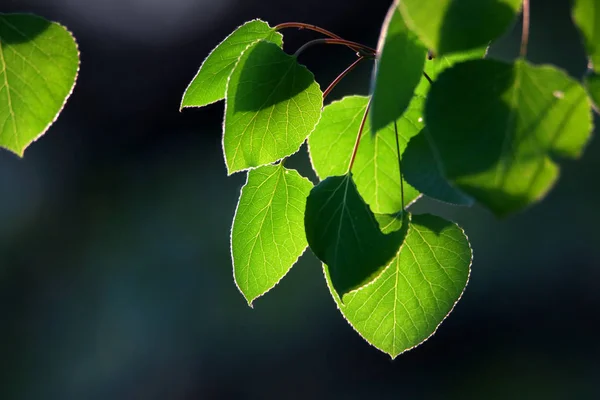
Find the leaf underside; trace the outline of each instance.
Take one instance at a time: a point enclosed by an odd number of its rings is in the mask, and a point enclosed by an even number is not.
[[[79,66],[79,54],[75,40],[69,31],[62,26],[37,16],[25,14],[0,14],[0,146],[22,156],[28,145],[44,134],[58,116],[74,87]]]

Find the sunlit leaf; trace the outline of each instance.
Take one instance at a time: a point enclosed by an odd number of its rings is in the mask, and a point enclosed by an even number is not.
[[[407,28],[395,4],[393,4],[387,15],[381,31],[378,48],[378,59],[375,65],[371,84],[373,95],[372,105],[370,115],[373,134],[399,118],[409,106],[415,90],[421,78],[427,52],[414,33]]]
[[[403,156],[403,168],[404,178],[414,187],[425,195],[437,200],[452,204],[469,206],[473,204],[473,199],[464,194],[454,187],[445,179],[442,165],[437,154],[437,149],[433,148],[428,139],[428,133],[425,127],[422,132],[412,138],[408,144]]]
[[[461,228],[453,223],[432,215],[412,215],[405,240],[399,253],[381,275],[370,285],[344,296],[344,302],[340,302],[340,296],[332,288],[331,269],[324,264],[324,273],[332,295],[344,317],[367,342],[394,358],[405,351],[409,350],[420,344],[431,336],[451,311],[460,298],[468,282],[472,255],[468,240]]]
[[[485,48],[489,43],[504,34],[514,21],[521,6],[523,0],[398,0],[399,7],[408,27],[416,33],[427,47],[435,52],[438,56],[480,48]]]
[[[573,18],[582,36],[586,51],[590,57],[594,68],[596,72],[600,72],[600,2],[597,0],[574,0],[573,7]]]
[[[259,168],[249,171],[247,183],[242,189],[232,228],[231,239],[231,247],[235,280],[238,287],[249,303],[275,286],[286,274],[304,251],[307,245],[304,227],[304,213],[307,197],[313,185],[307,179],[300,176],[296,171],[287,169],[282,166],[264,166]]]
[[[576,158],[581,154],[592,130],[591,111],[586,93],[580,84],[561,71],[549,66],[532,66],[521,60],[511,64],[489,60],[474,60],[459,64],[442,73],[431,89],[426,105],[425,120],[434,145],[438,151],[445,175],[455,186],[501,216],[520,210],[541,198],[553,185],[559,174],[558,166],[553,160],[557,157]]]
[[[360,194],[375,213],[393,213],[402,209],[400,181],[394,124],[390,124],[374,136],[370,134],[371,130],[367,119],[353,168],[353,178]],[[308,141],[312,165],[318,176],[322,179],[331,176],[346,174],[362,118],[368,103],[368,98],[361,96],[351,96],[332,103],[325,107],[320,121]],[[397,120],[400,150],[402,154],[411,137],[417,134],[423,125],[421,115],[423,99],[415,97],[404,114]],[[405,205],[411,204],[420,194],[405,182],[404,187]]]
[[[350,174],[343,176],[335,176],[329,177],[314,187],[308,197],[305,215],[305,226],[308,243],[314,254],[323,262],[329,266],[332,285],[336,292],[342,296],[346,293],[366,285],[377,277],[398,251],[406,230],[399,230],[384,234],[376,218],[359,194]]]
[[[0,145],[21,156],[28,145],[44,134],[58,116],[74,87],[79,66],[79,55],[76,42],[71,33],[62,26],[34,15],[16,14],[0,14]]]
[[[182,99],[181,108],[188,107],[201,107],[223,99],[226,93],[227,81],[243,51],[251,44],[258,40],[263,40],[271,42],[281,47],[283,43],[282,36],[262,20],[252,20],[239,27],[217,46],[208,56],[203,63],[198,72],[186,90]]]
[[[584,81],[588,93],[591,99],[595,105],[595,110],[600,114],[600,74],[591,74],[586,76]]]
[[[223,145],[227,167],[229,174],[274,162],[297,151],[306,138],[313,130],[319,120],[323,103],[322,93],[311,72],[297,62],[296,57],[286,54],[274,43],[259,41],[246,48],[230,77],[227,90]]]

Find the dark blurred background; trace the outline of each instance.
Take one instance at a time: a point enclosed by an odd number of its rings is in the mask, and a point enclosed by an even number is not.
[[[412,208],[416,211],[438,213],[459,222],[469,235],[475,254],[471,281],[461,302],[433,339],[394,360],[365,343],[343,319],[329,295],[318,262],[308,251],[280,284],[250,309],[233,284],[228,233],[244,174],[227,177],[220,146],[222,102],[204,109],[178,110],[183,91],[210,50],[244,21],[258,17],[272,24],[297,20],[321,25],[347,38],[374,46],[390,0],[168,0],[0,0],[0,12],[30,11],[67,25],[79,41],[82,65],[76,90],[56,124],[19,159],[7,151],[0,151],[0,399],[225,399],[309,398],[496,399],[600,399],[600,232],[600,141],[595,138],[580,161],[563,162],[560,182],[541,204],[503,221],[483,210],[454,208],[423,200]],[[579,78],[585,71],[586,61],[565,0],[533,0],[530,60],[537,63],[553,62]],[[301,56],[324,88],[355,57],[342,47],[315,47]],[[367,93],[370,66],[363,65],[337,88],[330,100],[350,93]],[[519,24],[490,50],[493,57],[511,59],[518,53]],[[287,51],[314,37],[309,31],[285,31]],[[293,162],[307,177],[312,175],[303,152]]]

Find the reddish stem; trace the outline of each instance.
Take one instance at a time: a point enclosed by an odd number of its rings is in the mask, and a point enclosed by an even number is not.
[[[337,85],[344,77],[354,69],[355,69],[357,65],[365,59],[365,57],[360,57],[355,61],[340,74],[335,79],[327,88],[323,93],[323,99],[325,99]]]
[[[359,146],[362,136],[366,122],[369,111],[371,106],[371,102],[372,98],[370,98],[363,116],[356,140],[351,158],[348,169],[349,173],[351,171],[356,157]]]
[[[297,56],[308,48],[318,44],[333,44],[344,45],[357,52],[360,57],[374,57],[376,53],[375,50],[367,46],[362,45],[362,44],[342,39],[323,38],[321,39],[317,39],[307,42],[296,51],[295,56]]]
[[[277,31],[287,28],[294,28],[311,30],[332,38],[341,39],[341,37],[323,28],[314,25],[297,22],[286,22],[288,23],[283,23],[275,26],[274,29]]]
[[[520,51],[520,55],[523,59],[526,56],[529,39],[530,23],[530,4],[529,0],[523,0],[523,23],[521,41]]]

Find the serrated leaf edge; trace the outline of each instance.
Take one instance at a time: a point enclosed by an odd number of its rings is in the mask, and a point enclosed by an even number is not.
[[[291,157],[300,151],[303,144],[308,142],[308,138],[317,127],[322,117],[322,111],[324,107],[322,107],[317,120],[314,126],[306,136],[305,140],[300,145],[296,151],[270,163],[260,165],[237,170],[231,171],[227,162],[224,139],[225,135],[225,125],[228,105],[227,98],[225,98],[225,104],[222,122],[222,133],[221,146],[227,172],[227,176],[230,176],[236,173],[248,171],[259,168],[265,165],[275,164],[285,158]],[[236,69],[243,54],[251,47],[257,43],[264,40],[260,39],[255,41],[248,45],[240,55],[237,62],[232,71]],[[306,69],[306,71],[310,73],[314,81],[318,86],[320,91],[322,92],[320,84],[316,80],[313,73],[303,64],[297,63]],[[228,92],[229,82],[230,84],[231,73],[227,80],[226,93]]]
[[[235,265],[233,255],[232,241],[233,227],[238,211],[243,188],[248,184],[249,177],[247,172],[246,177],[246,181],[240,190],[240,196],[239,196],[230,230],[230,236],[229,234],[230,243],[229,247],[232,267],[233,280],[238,290],[247,302],[249,307],[253,309],[254,307],[253,302],[262,297],[275,288],[281,281],[291,270],[306,251],[308,248],[308,244],[293,262],[290,267],[272,286],[262,293],[251,299],[249,299],[239,286],[235,274]],[[281,165],[277,165],[282,169],[290,171],[295,171],[300,177],[314,186],[312,182],[307,178],[303,176],[296,170],[288,169]],[[257,167],[253,169],[260,168],[261,167]]]
[[[448,221],[452,223],[461,230],[467,241],[471,254],[468,270],[467,279],[463,289],[451,308],[441,321],[440,321],[431,334],[418,343],[409,348],[406,349],[395,355],[379,348],[369,341],[361,332],[356,329],[352,323],[348,320],[335,299],[333,299],[338,310],[344,319],[361,338],[366,341],[369,345],[391,357],[392,361],[396,359],[399,356],[421,345],[435,335],[442,324],[454,310],[459,301],[462,299],[470,280],[472,269],[473,258],[474,254],[468,236],[462,227],[453,221],[446,219]],[[322,263],[322,270],[326,284],[331,295],[333,298],[333,290],[328,281],[327,280],[325,269],[325,264]],[[375,280],[364,286],[368,286],[379,280],[383,274],[393,263],[396,257],[390,262],[390,263]],[[406,236],[410,233],[411,226],[409,225]],[[398,253],[398,255],[404,246],[404,241]]]
[[[58,26],[66,31],[73,41],[77,55],[77,66],[72,85],[65,98],[62,104],[53,118],[40,133],[22,148],[20,152],[17,152],[12,149],[3,146],[1,147],[17,155],[18,157],[23,158],[25,150],[44,135],[57,120],[62,112],[72,94],[77,83],[81,63],[79,45],[74,35],[66,26],[54,21],[52,21],[38,15],[31,13],[0,13],[0,16],[9,15],[19,15],[37,18]]]
[[[250,23],[257,21],[264,22],[269,28],[273,28],[265,21],[258,18],[255,18],[244,23],[235,28],[235,29],[213,48],[209,53],[204,59],[201,65],[196,73],[186,88],[182,97],[179,110],[181,112],[185,108],[201,108],[213,104],[225,99],[224,98],[212,101],[208,103],[201,106],[191,105],[185,105],[183,104],[186,97],[188,91],[202,70],[203,67],[206,62],[214,52],[218,48],[235,33],[239,29],[244,26]],[[283,35],[275,30],[274,32],[280,35],[282,40],[282,47],[283,45]],[[245,50],[239,55],[241,56]],[[227,85],[226,87],[226,93],[227,91]],[[239,56],[238,59],[239,62]]]

